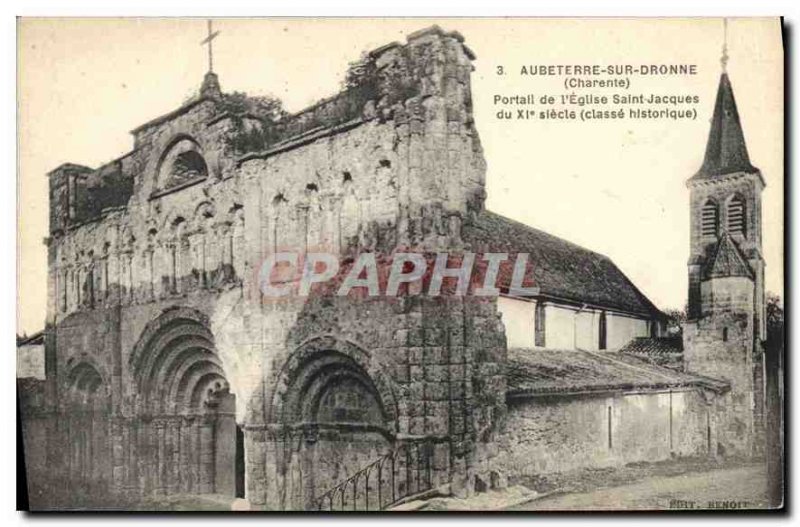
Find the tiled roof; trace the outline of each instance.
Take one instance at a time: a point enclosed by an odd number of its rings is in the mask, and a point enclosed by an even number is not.
[[[694,180],[708,179],[727,174],[738,172],[748,172],[752,173],[759,171],[750,162],[742,128],[731,84],[727,74],[723,73],[720,79],[704,160],[700,170],[690,179]]]
[[[662,337],[656,338],[642,337],[638,337],[633,339],[619,349],[619,353],[624,353],[636,356],[651,363],[670,368],[682,368],[683,364],[683,343],[681,337]]]
[[[704,278],[731,277],[739,276],[744,277],[753,278],[752,271],[729,234],[724,233],[720,239],[711,260],[704,268]]]
[[[529,253],[534,285],[539,287],[541,295],[567,300],[580,304],[584,303],[651,317],[661,315],[660,311],[649,301],[609,258],[547,233],[489,211],[482,211],[477,218],[465,223],[462,233],[465,240],[475,252]]]
[[[697,375],[681,372],[658,366],[623,353],[603,352],[594,352],[578,350],[532,349],[513,349],[508,351],[507,376],[507,397],[514,398],[537,395],[588,393],[595,392],[599,393],[612,391],[651,390],[698,387],[720,392],[727,390],[730,386],[727,382]]]
[[[30,345],[39,345],[44,343],[44,331],[40,331],[29,336],[17,336],[17,346]]]

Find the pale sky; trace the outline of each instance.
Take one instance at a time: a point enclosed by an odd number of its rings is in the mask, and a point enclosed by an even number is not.
[[[297,111],[338,91],[348,64],[366,52],[433,23],[462,33],[477,57],[472,81],[475,118],[487,162],[487,208],[609,256],[660,309],[684,306],[689,234],[688,190],[684,183],[701,165],[720,71],[719,59],[723,36],[721,19],[572,19],[216,19],[215,68],[224,90],[281,97],[287,110]],[[24,19],[19,24],[19,295],[18,331],[31,333],[43,327],[46,297],[47,172],[65,161],[96,167],[125,153],[133,146],[129,129],[176,108],[199,88],[208,61],[199,41],[205,37],[206,21],[201,19],[138,19],[44,20]],[[729,70],[752,163],[761,169],[767,184],[763,201],[766,289],[783,294],[783,57],[778,19],[733,19],[729,21]],[[562,77],[522,77],[514,74],[522,64],[697,64],[697,76],[632,78],[630,93],[700,96],[697,121],[633,120],[594,122],[501,121],[495,118],[494,95],[563,94]],[[620,89],[595,89],[591,93],[622,93]],[[496,76],[497,65],[504,65],[507,75]]]

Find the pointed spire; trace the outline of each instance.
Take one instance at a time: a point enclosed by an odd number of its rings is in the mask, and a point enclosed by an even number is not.
[[[712,120],[704,160],[700,169],[692,179],[705,179],[736,172],[748,172],[752,173],[759,171],[750,162],[743,132],[731,84],[727,74],[723,72],[720,78]]]
[[[699,171],[691,178],[692,180],[713,178],[713,177],[737,172],[755,172],[759,171],[750,162],[742,128],[731,84],[727,72],[728,56],[728,21],[726,17],[723,21],[723,42],[721,58],[721,73],[711,125],[703,163]]]

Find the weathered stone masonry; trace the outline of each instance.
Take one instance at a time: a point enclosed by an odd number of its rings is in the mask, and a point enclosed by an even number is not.
[[[257,508],[308,508],[319,493],[402,441],[429,437],[436,483],[468,478],[476,431],[489,426],[493,414],[504,407],[502,371],[505,343],[494,302],[422,297],[413,288],[402,298],[358,301],[315,297],[278,302],[260,296],[258,284],[259,266],[268,253],[279,250],[389,253],[399,246],[428,251],[459,249],[461,222],[483,208],[485,165],[472,119],[470,86],[471,54],[458,35],[433,28],[373,52],[369,89],[348,90],[277,124],[276,141],[265,151],[242,156],[230,151],[226,138],[242,126],[262,126],[253,118],[221,114],[219,83],[209,72],[199,96],[174,112],[134,129],[134,151],[98,170],[68,163],[51,172],[51,220],[47,341],[48,411],[52,415],[48,454],[51,466],[70,481],[102,484],[118,494],[235,493],[233,466],[236,422],[243,428],[247,499]],[[92,417],[82,418],[70,410],[72,397],[91,404]],[[59,446],[68,444],[78,449],[68,458]]]

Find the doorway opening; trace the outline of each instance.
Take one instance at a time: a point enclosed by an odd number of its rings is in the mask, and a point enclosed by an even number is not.
[[[235,498],[245,498],[245,464],[244,441],[244,435],[241,426],[237,424],[236,426],[235,443]]]

